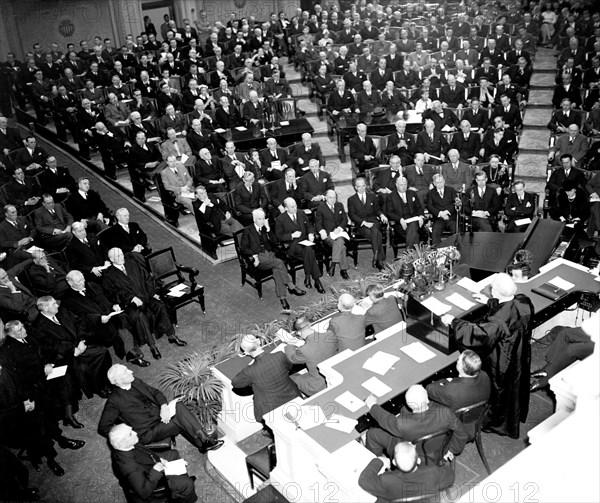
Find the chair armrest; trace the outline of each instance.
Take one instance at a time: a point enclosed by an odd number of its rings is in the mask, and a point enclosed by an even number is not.
[[[177,266],[178,270],[186,273],[189,274],[189,279],[192,284],[196,284],[195,277],[199,275],[199,270],[196,269],[192,267],[186,266],[181,265],[176,263],[176,268]]]

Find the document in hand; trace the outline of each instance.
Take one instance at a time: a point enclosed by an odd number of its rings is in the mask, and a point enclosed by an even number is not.
[[[68,368],[68,367],[69,366],[65,365],[64,366],[54,367],[53,368],[50,374],[48,375],[46,379],[49,380],[64,376],[65,375]]]
[[[337,232],[332,231],[330,234],[331,239],[335,240],[336,239],[340,237],[341,237],[347,240],[350,240],[350,238],[347,232],[343,230]]]
[[[300,241],[299,244],[303,246],[314,246],[315,244],[316,243],[307,239],[304,240]]]
[[[183,475],[187,474],[187,462],[183,459],[179,459],[171,461],[166,463],[164,473],[166,476],[170,476]]]
[[[177,402],[181,400],[181,397],[179,397],[172,400],[168,403],[169,413],[169,417],[170,419],[175,416],[176,412],[176,406]]]

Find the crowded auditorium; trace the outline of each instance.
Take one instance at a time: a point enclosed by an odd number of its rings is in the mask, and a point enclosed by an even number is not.
[[[0,8],[0,393],[0,501],[153,503],[474,502],[598,502],[600,463],[600,217],[600,5],[593,0],[373,0],[223,0],[4,0]]]

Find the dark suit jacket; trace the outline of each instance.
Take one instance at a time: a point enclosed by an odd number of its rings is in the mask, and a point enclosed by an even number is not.
[[[430,138],[429,134],[424,130],[417,135],[417,139],[416,152],[428,153],[428,154],[439,158],[441,154],[446,154],[449,148],[448,142],[442,134],[437,129],[434,131],[433,142]]]
[[[350,312],[340,312],[333,315],[331,318],[328,330],[332,332],[336,338],[338,343],[338,347],[340,352],[346,349],[356,350],[362,347],[366,344],[365,338],[366,320],[364,315],[357,315]]]
[[[222,107],[217,108],[215,115],[215,121],[217,126],[226,129],[230,129],[234,127],[241,126],[243,122],[239,112],[236,107],[230,104],[229,109],[229,114],[226,113]]]
[[[52,235],[53,231],[56,227],[53,215],[43,206],[34,211],[35,223],[37,229],[41,234]],[[54,208],[56,216],[62,225],[58,226],[63,230],[74,222],[73,217],[59,204],[55,204]]]
[[[70,265],[72,269],[81,271],[85,275],[88,280],[96,277],[92,275],[91,271],[94,267],[104,265],[105,258],[96,234],[87,233],[88,246],[75,237],[67,244],[66,252]]]
[[[102,278],[102,287],[105,292],[108,299],[114,304],[118,304],[124,309],[128,307],[134,297],[140,298],[144,303],[143,308],[149,308],[148,304],[151,300],[156,291],[153,279],[145,268],[141,267],[136,259],[132,259],[128,257],[125,260],[126,274],[112,265],[103,271]]]
[[[39,296],[46,295],[51,295],[58,299],[62,299],[65,291],[69,288],[66,282],[66,277],[67,271],[62,263],[61,263],[52,256],[48,258],[48,263],[51,268],[49,273],[41,266],[33,263],[28,267],[27,272],[31,286],[35,289]]]
[[[96,335],[102,337],[105,331],[109,332],[113,335],[117,335],[117,327],[120,326],[120,321],[122,317],[127,316],[123,313],[110,319],[109,323],[102,323],[101,319],[103,315],[107,315],[113,311],[112,304],[105,295],[101,287],[93,282],[86,282],[85,296],[70,288],[66,291],[61,303],[61,309],[66,309],[73,315],[79,324],[85,327]]]
[[[392,71],[387,66],[383,76],[381,75],[379,67],[371,72],[370,79],[373,86],[373,91],[377,90],[382,91],[385,87],[386,83],[389,81],[393,81],[393,76]]]
[[[318,159],[320,167],[325,165],[325,160],[322,153],[319,143],[313,142],[310,147],[310,151],[307,151],[305,146],[302,144],[295,145],[292,150],[291,155],[296,158],[304,160],[303,164],[299,165],[299,170],[302,170],[304,172],[308,170],[309,164],[310,159]]]
[[[507,113],[503,106],[497,106],[493,112],[493,116],[502,116],[505,123],[508,127],[513,128],[519,127],[522,123],[521,115],[519,109],[515,104],[511,104]]]
[[[424,213],[415,190],[406,190],[406,197],[408,208],[408,213],[405,213],[402,200],[397,190],[395,188],[390,195],[386,198],[386,214],[390,220],[398,222],[402,219],[407,219],[416,216],[422,216]]]
[[[395,81],[395,85],[396,87],[409,89],[417,86],[421,83],[417,72],[413,70],[408,71],[408,75],[403,69],[396,74]]]
[[[300,395],[297,385],[289,376],[289,372],[292,366],[284,354],[278,353],[261,353],[254,359],[252,363],[239,372],[232,380],[232,387],[237,389],[252,385],[255,418],[257,422],[261,422],[265,414],[284,404]]]
[[[129,154],[129,166],[139,172],[143,172],[147,163],[158,161],[158,162],[162,161],[162,157],[157,146],[152,144],[146,143],[148,150],[146,150],[136,143],[134,143],[130,149]]]
[[[390,296],[390,297],[381,299],[371,306],[365,314],[366,326],[372,325],[375,333],[376,334],[404,320],[398,306],[396,297]]]
[[[251,194],[243,183],[237,186],[234,192],[234,199],[235,209],[242,214],[251,214],[253,209],[261,208],[266,209],[268,202],[263,186],[257,182],[254,182],[252,186],[252,192]]]
[[[286,198],[291,197],[295,200],[298,206],[300,206],[303,200],[300,184],[296,180],[296,188],[289,189],[288,191],[285,179],[281,178],[269,184],[268,188],[271,202],[273,206],[278,207],[283,204],[283,202]]]
[[[290,215],[286,212],[279,215],[275,220],[275,232],[278,242],[282,243],[287,246],[296,247],[300,241],[307,239],[309,234],[314,232],[314,228],[303,211],[298,211],[296,214],[296,222],[293,221]],[[297,231],[301,231],[301,235],[296,238],[292,238],[291,234]]]
[[[248,101],[243,104],[242,113],[243,118],[248,124],[253,119],[262,120],[264,116],[263,106],[261,103],[257,103],[256,106],[250,101]]]
[[[455,201],[457,194],[455,190],[451,187],[445,185],[444,190],[444,195],[443,200],[440,196],[438,191],[435,187],[427,193],[427,208],[436,221],[440,212],[445,210],[450,211],[451,218],[456,215]]]
[[[23,183],[19,183],[13,176],[11,179],[4,187],[6,194],[8,203],[13,204],[18,207],[23,205],[29,198],[36,196],[40,196],[40,188],[33,177],[25,177]]]
[[[40,346],[44,361],[53,363],[57,366],[64,365],[72,365],[75,359],[74,350],[81,340],[78,334],[75,321],[71,315],[65,310],[60,310],[56,316],[61,325],[59,326],[40,313],[38,315],[33,325],[34,329],[35,338]]]
[[[19,216],[17,219],[17,228],[4,219],[0,223],[0,250],[8,252],[15,251],[18,246],[18,241],[27,237],[35,237],[36,233],[36,229],[30,225],[29,220],[24,217]]]
[[[432,401],[427,411],[420,413],[414,413],[406,408],[402,409],[401,413],[396,416],[386,411],[379,404],[371,407],[370,414],[376,420],[380,427],[389,433],[406,441],[412,441],[428,434],[445,430],[452,430],[453,434],[450,441],[449,450],[456,455],[461,453],[468,438],[467,433],[462,424],[451,410]]]
[[[489,219],[492,219],[498,212],[501,208],[501,202],[496,190],[490,186],[486,186],[483,198],[480,197],[478,187],[472,187],[467,191],[468,197],[466,207],[467,212],[478,210],[488,211],[490,214]]]
[[[39,176],[39,181],[45,193],[48,193],[56,197],[56,190],[59,188],[68,188],[72,194],[76,189],[76,183],[67,168],[58,166],[57,169],[57,173],[55,174],[49,169],[45,169]]]
[[[251,224],[245,228],[242,234],[240,244],[240,251],[243,256],[248,257],[259,254],[263,250],[263,245],[261,241],[261,237],[256,229],[255,225]],[[277,245],[277,241],[275,235],[272,230],[267,233],[267,241],[265,247],[265,251],[271,251],[275,249]]]
[[[458,128],[460,122],[454,112],[446,108],[447,109],[443,109],[443,116],[435,112],[431,109],[426,110],[422,115],[423,119],[432,119],[435,124],[435,128],[436,132],[441,131],[444,126],[454,127]],[[426,134],[428,141],[430,137]],[[434,135],[434,143],[436,139]],[[418,135],[417,140],[418,141],[419,137]]]
[[[186,136],[186,139],[191,149],[193,154],[197,157],[199,157],[199,151],[203,148],[207,148],[212,152],[214,149],[211,139],[209,135],[209,131],[203,129],[202,136],[198,135],[194,130],[190,130]]]
[[[125,253],[130,252],[138,244],[143,246],[145,250],[149,250],[148,241],[147,236],[137,223],[130,221],[128,225],[129,229],[129,233],[127,233],[121,225],[117,223],[113,225],[102,233],[101,243],[107,251],[115,247],[120,248]]]
[[[9,277],[18,291],[12,294],[8,287],[0,286],[0,307],[6,315],[9,310],[10,314],[17,313],[23,321],[33,321],[39,313],[36,302],[37,298],[33,296],[32,292],[19,281],[17,277],[31,262],[31,259],[18,264],[7,271]]]
[[[317,365],[327,359],[334,355],[338,352],[338,345],[336,337],[329,331],[323,333],[315,332],[306,337],[304,345],[299,347],[288,345],[285,348],[286,355],[292,364],[305,364],[309,373],[301,375],[296,381],[299,387],[302,391],[310,396],[326,388],[326,382],[323,376],[319,372]]]
[[[350,155],[351,157],[360,161],[364,161],[365,154],[366,155],[376,156],[377,150],[375,145],[371,137],[366,135],[364,143],[357,134],[356,136],[351,139],[349,143],[350,149]]]
[[[378,216],[382,214],[382,211],[379,206],[378,199],[373,192],[367,191],[366,194],[366,202],[363,206],[363,204],[356,193],[349,198],[347,203],[348,209],[348,214],[350,219],[357,227],[361,226],[364,221],[375,223],[379,222]]]
[[[338,227],[346,229],[348,225],[348,218],[343,205],[341,202],[336,202],[333,211],[331,210],[326,202],[322,202],[317,208],[315,214],[315,221],[316,231],[319,232],[324,229],[328,234]]]
[[[328,100],[327,109],[330,111],[341,111],[347,108],[354,110],[355,106],[355,102],[354,98],[349,90],[345,89],[344,95],[340,96],[338,91],[336,90],[331,93]]]
[[[8,127],[6,129],[6,135],[0,131],[0,154],[5,149],[11,150],[15,150],[23,147],[23,144],[21,136],[19,132],[16,128]]]
[[[194,185],[204,185],[209,191],[213,190],[214,184],[210,184],[210,181],[214,181],[218,180],[222,177],[218,158],[212,157],[210,166],[204,159],[197,159],[195,166],[195,176],[193,177]]]
[[[378,169],[373,180],[372,184],[372,188],[373,192],[377,192],[380,188],[387,188],[391,190],[395,190],[395,185],[397,177],[402,173],[399,171],[392,171],[390,167],[382,169]]]
[[[376,458],[370,462],[360,475],[358,483],[363,490],[377,497],[376,503],[386,503],[390,500],[419,496],[430,494],[434,496],[439,494],[441,490],[450,486],[454,483],[454,473],[450,465],[436,466],[432,464],[426,465],[421,463],[415,471],[408,473],[404,473],[398,470],[392,471],[386,471],[380,475],[378,474],[384,463]]]
[[[293,167],[292,164],[296,160],[289,156],[284,148],[276,147],[277,160],[281,163],[281,165],[285,164],[289,167]],[[268,168],[271,167],[271,163],[275,160],[269,148],[261,150],[260,155],[261,163]],[[279,172],[280,176],[276,176],[277,179],[283,176],[283,172]]]
[[[45,161],[48,156],[48,154],[42,147],[36,146],[31,155],[26,147],[15,155],[14,162],[15,166],[25,168],[31,164],[36,163],[42,165]]]
[[[302,198],[308,203],[315,195],[324,195],[326,191],[334,188],[334,186],[330,176],[326,171],[319,171],[318,180],[315,177],[311,171],[307,172],[300,180],[300,187],[302,194]]]
[[[213,233],[218,234],[221,229],[221,223],[225,218],[225,211],[232,211],[223,201],[212,194],[208,194],[208,198],[212,203],[214,207],[206,207],[205,211],[201,213],[200,208],[202,203],[199,199],[195,199],[192,204],[193,207],[197,225],[200,232],[205,233]]]
[[[489,124],[488,111],[480,108],[476,114],[470,107],[463,113],[463,120],[468,120],[472,128],[478,128],[487,129]]]
[[[140,379],[135,379],[132,383],[129,391],[116,386],[105,404],[98,426],[98,433],[106,437],[113,426],[120,423],[125,423],[131,426],[140,436],[149,429],[160,422],[160,407],[168,402],[162,391],[150,386]]]
[[[463,132],[458,132],[460,133],[454,134],[449,148],[459,150],[460,158],[466,161],[472,157],[479,157],[479,151],[481,147],[479,134],[475,133],[469,133],[468,139],[465,140]]]
[[[372,112],[375,107],[381,106],[381,98],[378,91],[374,88],[371,92],[370,96],[367,95],[366,91],[363,90],[357,93],[356,105],[355,106],[359,109],[361,113]]]
[[[385,151],[386,154],[397,155],[400,157],[402,166],[412,164],[415,151],[415,142],[411,134],[404,133],[402,138],[406,143],[406,147],[398,147],[400,140],[398,132],[394,132],[389,136]]]
[[[516,193],[511,193],[508,197],[504,209],[505,214],[509,220],[509,224],[515,220],[526,218],[533,218],[533,216],[537,207],[537,199],[535,194],[527,193],[526,191],[522,202],[520,202]]]
[[[65,204],[66,204],[70,212],[76,220],[87,219],[94,219],[99,213],[103,214],[104,218],[110,218],[111,212],[97,191],[89,190],[87,194],[87,199],[84,199],[77,189],[69,197]]]
[[[458,104],[465,105],[465,88],[461,83],[456,83],[454,91],[451,90],[449,85],[445,85],[440,88],[439,93],[439,98],[442,103],[446,103],[450,108],[456,108]]]

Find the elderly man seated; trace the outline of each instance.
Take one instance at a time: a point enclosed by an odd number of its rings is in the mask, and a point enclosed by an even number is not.
[[[193,181],[187,169],[181,161],[178,161],[176,156],[172,154],[166,157],[167,166],[161,172],[161,177],[165,190],[172,192],[175,197],[175,201],[184,206],[190,213],[193,212],[192,202],[194,198],[194,190]]]
[[[123,364],[115,364],[107,372],[108,379],[114,388],[104,407],[98,426],[98,432],[105,437],[117,423],[124,423],[130,426],[137,434],[143,445],[181,434],[202,453],[217,449],[223,445],[223,440],[212,439],[204,430],[199,421],[180,400],[169,404],[163,393],[157,389],[150,386],[143,381],[135,378],[132,371]]]
[[[140,503],[154,501],[152,493],[164,479],[169,489],[169,495],[167,501],[174,503],[194,503],[198,499],[195,490],[195,479],[186,474],[174,475],[166,475],[165,471],[169,462],[180,459],[178,451],[171,449],[155,453],[139,443],[138,435],[128,424],[119,424],[112,427],[108,434],[109,441],[112,447],[111,451],[113,468],[118,478],[130,489],[135,493],[135,501]]]

